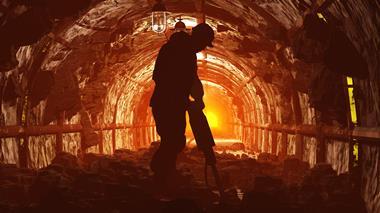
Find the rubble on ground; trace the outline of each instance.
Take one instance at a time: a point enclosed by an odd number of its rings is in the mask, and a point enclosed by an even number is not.
[[[225,190],[225,196],[221,203],[217,193],[211,172],[207,175],[212,189],[205,186],[204,161],[202,153],[195,148],[187,148],[178,158],[178,166],[179,174],[175,199],[166,201],[155,198],[152,174],[149,168],[149,162],[154,152],[158,148],[157,144],[153,144],[149,149],[142,149],[136,152],[125,150],[117,150],[113,156],[108,156],[90,153],[85,155],[79,160],[76,156],[66,153],[59,154],[48,167],[38,170],[18,168],[14,165],[0,164],[0,212],[100,212],[207,212],[320,212],[365,212],[364,204],[358,193],[356,193],[349,175],[345,174],[339,175],[327,164],[317,164],[314,168],[310,169],[308,164],[292,157],[281,161],[275,156],[265,153],[260,154],[257,159],[237,157],[227,153],[217,154],[218,167]]]

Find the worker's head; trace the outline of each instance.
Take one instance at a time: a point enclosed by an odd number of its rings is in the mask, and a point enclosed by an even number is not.
[[[194,47],[196,52],[198,52],[204,50],[207,46],[212,47],[213,47],[212,42],[214,39],[214,32],[212,28],[207,24],[206,23],[202,23],[200,24],[199,24],[192,29],[192,33],[191,35],[193,42]]]

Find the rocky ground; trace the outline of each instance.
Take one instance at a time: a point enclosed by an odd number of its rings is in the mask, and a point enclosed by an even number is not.
[[[179,158],[178,169],[180,173],[178,180],[180,186],[176,192],[177,199],[166,201],[155,199],[153,191],[154,187],[151,173],[148,164],[158,144],[153,144],[150,148],[134,152],[119,149],[113,156],[108,156],[93,154],[87,154],[80,160],[74,156],[67,153],[63,153],[56,157],[50,166],[39,170],[23,169],[18,168],[14,165],[0,165],[0,213],[17,212],[90,212],[94,213],[149,212],[179,212],[188,213],[208,212],[235,213],[258,212],[309,212],[313,213],[342,212],[365,212],[364,204],[349,175],[337,175],[328,164],[320,164],[309,170],[308,164],[290,157],[282,161],[278,160],[276,156],[265,154],[259,155],[257,160],[245,156],[239,157],[227,153],[217,154],[218,166],[226,193],[225,198],[221,203],[215,189],[206,187],[204,175],[204,160],[201,152],[196,149],[187,148]],[[209,174],[210,185],[214,187],[213,176]]]

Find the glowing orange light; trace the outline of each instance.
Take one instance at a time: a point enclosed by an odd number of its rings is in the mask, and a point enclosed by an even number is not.
[[[205,114],[206,116],[211,129],[214,129],[218,127],[219,125],[219,121],[217,116],[214,112],[210,111],[205,111]]]
[[[203,100],[206,106],[203,110],[208,122],[215,140],[222,138],[224,139],[229,138],[235,138],[234,126],[232,125],[233,119],[232,103],[229,98],[225,94],[223,88],[210,82],[202,81],[203,86],[205,94],[204,93]],[[190,125],[187,125],[186,133],[191,139],[192,135],[193,137]]]

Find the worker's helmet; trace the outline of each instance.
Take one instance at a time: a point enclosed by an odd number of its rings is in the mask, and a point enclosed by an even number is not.
[[[193,28],[192,29],[192,36],[196,37],[195,38],[203,41],[206,42],[207,46],[212,47],[213,47],[212,42],[214,39],[214,32],[212,28],[207,24],[205,23],[201,23],[199,24]]]

